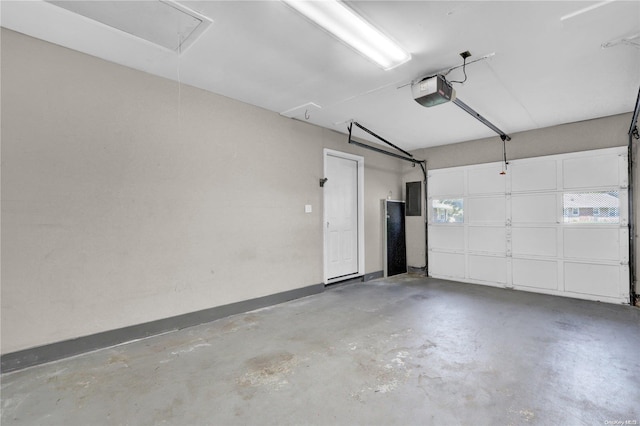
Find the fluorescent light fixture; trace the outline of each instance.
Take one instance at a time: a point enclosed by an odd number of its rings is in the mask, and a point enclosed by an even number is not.
[[[590,6],[580,9],[568,14],[561,17],[560,20],[563,21],[570,19],[585,13],[601,7],[606,5],[614,1],[615,0],[606,0],[594,4]]]
[[[386,70],[396,67],[410,60],[412,56],[377,29],[339,1],[335,0],[307,1],[301,0],[282,0],[287,4],[327,31],[376,63]]]

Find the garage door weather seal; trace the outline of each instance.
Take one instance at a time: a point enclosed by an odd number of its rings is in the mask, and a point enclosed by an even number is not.
[[[640,88],[639,90],[628,134],[629,138],[628,145],[628,198],[629,220],[629,269],[630,303],[634,307],[640,302],[640,298],[636,291],[636,273],[635,262],[636,240],[635,233],[634,198],[634,176],[633,139],[640,139],[640,135],[638,130],[637,123],[638,117],[640,113]]]

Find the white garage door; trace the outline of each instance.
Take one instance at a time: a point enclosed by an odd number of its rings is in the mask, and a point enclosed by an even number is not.
[[[429,171],[428,190],[430,212],[429,219],[429,268],[431,276],[441,278],[614,303],[629,303],[627,179],[627,147],[616,148],[511,161],[506,175],[501,175],[502,163],[497,163],[433,170]]]

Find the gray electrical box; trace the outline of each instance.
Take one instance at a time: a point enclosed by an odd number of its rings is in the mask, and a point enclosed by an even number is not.
[[[419,181],[415,182],[407,182],[406,185],[405,199],[406,201],[406,216],[421,216],[422,197],[421,190],[422,183]]]

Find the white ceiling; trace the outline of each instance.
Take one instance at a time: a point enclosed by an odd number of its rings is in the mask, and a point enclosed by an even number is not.
[[[640,38],[603,49],[602,44],[640,33],[640,1],[613,1],[566,20],[561,17],[599,3],[578,1],[349,1],[345,3],[390,36],[412,54],[412,60],[387,72],[315,26],[280,1],[182,1],[178,2],[214,22],[180,54],[44,1],[1,1],[1,26],[142,71],[172,79],[280,113],[345,133],[348,121],[353,119],[406,150],[458,142],[496,135],[453,103],[427,108],[412,100],[409,82],[462,63],[459,53],[468,50],[473,54],[469,61],[494,53],[493,57],[467,66],[468,82],[455,85],[458,97],[508,134],[531,129],[632,111],[640,84]],[[450,73],[448,79],[463,79],[460,68]],[[312,102],[320,107],[295,108]]]

